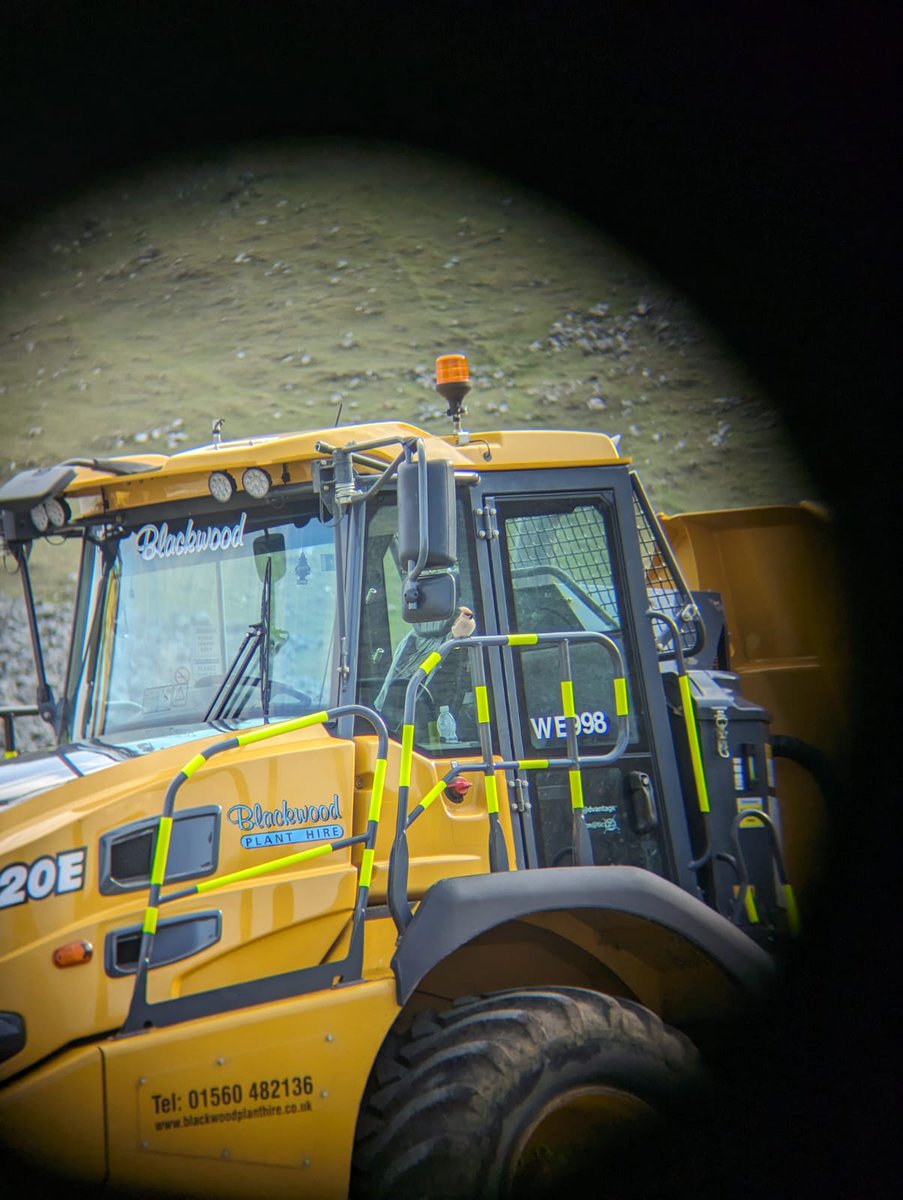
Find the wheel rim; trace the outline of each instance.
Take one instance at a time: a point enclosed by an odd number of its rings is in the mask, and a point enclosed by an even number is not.
[[[525,1186],[558,1182],[569,1175],[575,1175],[601,1163],[605,1152],[623,1144],[626,1137],[655,1118],[655,1109],[633,1094],[614,1087],[596,1085],[575,1088],[555,1097],[543,1106],[521,1133],[510,1157],[507,1175],[506,1194],[517,1196]]]

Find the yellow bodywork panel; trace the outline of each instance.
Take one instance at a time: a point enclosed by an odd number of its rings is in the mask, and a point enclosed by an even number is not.
[[[453,875],[481,874],[489,871],[489,827],[484,777],[479,773],[466,776],[473,785],[465,799],[458,804],[441,795],[407,831],[410,860],[409,896],[419,899],[434,882]],[[384,902],[386,898],[389,856],[395,835],[401,747],[390,741],[384,798],[371,887],[371,901]],[[364,833],[376,761],[376,740],[361,737],[357,742],[355,777],[355,833]],[[415,810],[450,767],[450,759],[431,760],[415,752],[412,762],[409,812]],[[511,864],[516,860],[505,776],[498,774],[499,813]],[[356,846],[353,861],[360,861],[361,850]]]
[[[104,1043],[110,1182],[115,1186],[154,1184],[182,1195],[315,1197],[319,1200],[346,1197],[357,1113],[375,1055],[398,1011],[393,980],[387,978],[208,1018]]]
[[[848,706],[849,649],[844,631],[846,624],[839,569],[827,514],[813,505],[801,504],[685,514],[660,518],[692,589],[715,590],[722,594],[729,637],[730,669],[739,675],[743,694],[772,713],[772,732],[803,739],[837,763],[836,753],[845,743],[844,719]],[[794,887],[804,891],[815,882],[827,842],[827,815],[820,791],[808,773],[785,758],[775,758],[787,871]]]
[[[469,434],[470,441],[460,443],[453,437],[443,438],[400,421],[361,425],[229,441],[188,450],[169,457],[154,454],[124,456],[122,463],[148,463],[148,472],[116,476],[81,467],[65,492],[77,518],[165,501],[170,503],[208,495],[208,477],[213,470],[229,471],[237,480],[247,465],[266,467],[277,482],[310,482],[312,461],[326,457],[316,446],[323,439],[340,448],[372,440],[423,438],[429,460],[446,459],[457,469],[487,471],[517,468],[622,464],[632,461],[620,455],[612,439],[602,433],[558,430],[485,432]],[[367,451],[369,457],[390,463],[397,454],[397,443]]]
[[[220,735],[187,748],[184,744],[127,761],[42,794],[6,813],[0,841],[0,866],[79,855],[80,887],[2,909],[0,924],[0,990],[6,1010],[27,1014],[27,1047],[0,1066],[0,1079],[14,1075],[75,1039],[106,1033],[121,1026],[129,1007],[134,976],[109,976],[106,960],[107,936],[142,927],[148,898],[146,887],[105,896],[99,893],[99,843],[101,836],[162,813],[165,789],[196,748],[223,739]],[[153,969],[148,976],[148,998],[152,1002],[287,969],[318,963],[328,957],[350,917],[356,895],[357,873],[349,848],[255,879],[159,906],[159,923],[193,913],[221,913],[221,936],[199,955]],[[285,808],[315,807],[351,834],[354,746],[316,728],[288,734],[281,739],[224,753],[185,783],[178,794],[175,813],[200,807],[220,808],[219,840],[214,877],[285,856],[284,829],[277,823]],[[53,964],[53,951],[76,940],[91,943],[94,955],[85,964],[63,970]]]
[[[12,1148],[25,1164],[59,1172],[78,1180],[97,1183],[103,1179],[106,1166],[104,1134],[103,1068],[101,1050],[96,1045],[76,1049],[52,1061],[0,1091],[0,1145]]]

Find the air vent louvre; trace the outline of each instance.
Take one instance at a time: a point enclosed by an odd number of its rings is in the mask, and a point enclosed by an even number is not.
[[[220,940],[222,927],[221,912],[213,911],[159,921],[151,953],[151,970],[201,953]],[[105,970],[110,977],[118,977],[136,973],[142,934],[141,926],[136,925],[109,933],[105,942]]]

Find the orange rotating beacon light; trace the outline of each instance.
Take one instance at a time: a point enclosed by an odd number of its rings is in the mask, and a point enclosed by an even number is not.
[[[464,441],[467,437],[465,432],[462,437],[461,418],[468,413],[463,404],[464,398],[470,389],[469,368],[467,358],[460,354],[448,354],[436,358],[436,386],[439,393],[448,402],[447,415],[452,418],[454,433]]]

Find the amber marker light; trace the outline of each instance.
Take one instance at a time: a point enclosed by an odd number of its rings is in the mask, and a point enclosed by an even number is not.
[[[87,941],[77,941],[60,946],[54,951],[52,956],[54,964],[58,967],[62,968],[80,965],[90,962],[93,956],[93,945]]]

